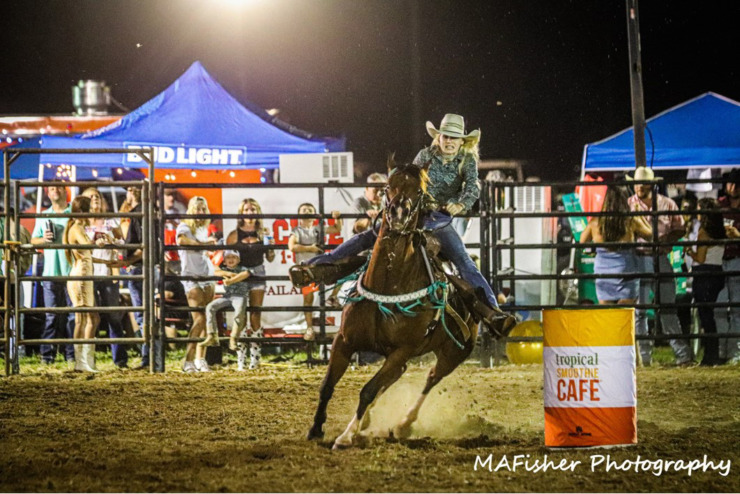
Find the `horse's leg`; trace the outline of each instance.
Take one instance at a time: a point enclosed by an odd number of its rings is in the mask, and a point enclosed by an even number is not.
[[[327,417],[326,412],[327,406],[333,394],[336,383],[340,380],[349,365],[352,352],[339,332],[335,337],[332,347],[331,354],[326,374],[320,389],[319,402],[314,418],[314,422],[307,436],[307,440],[320,439],[324,437],[323,426]]]
[[[371,424],[371,411],[373,408],[375,406],[385,390],[386,389],[381,389],[376,396],[374,400],[367,408],[364,414],[360,425],[359,432],[361,432],[369,428]]]
[[[384,391],[400,378],[406,369],[406,362],[413,352],[413,348],[402,348],[396,350],[387,357],[382,367],[376,374],[363,388],[360,394],[360,401],[355,415],[345,430],[335,441],[333,448],[338,449],[352,446],[352,438],[358,432],[364,415],[379,393]]]
[[[420,396],[407,412],[405,416],[400,423],[393,428],[393,437],[400,439],[409,437],[412,424],[417,420],[420,409],[428,395],[429,391],[445,377],[453,371],[467,356],[470,352],[464,353],[455,348],[456,351],[450,356],[445,354],[441,351],[437,353],[437,361],[435,365],[429,372],[425,386]]]

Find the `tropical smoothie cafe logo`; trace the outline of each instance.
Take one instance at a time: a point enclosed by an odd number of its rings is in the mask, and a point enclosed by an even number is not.
[[[599,374],[599,353],[590,354],[562,355],[556,353],[554,357],[556,366],[556,386],[557,400],[564,403],[578,403],[589,402],[594,403],[600,401]],[[577,425],[568,435],[574,437],[588,437],[592,434],[581,425]]]
[[[149,144],[145,143],[123,143],[127,149],[139,149],[147,147],[153,148],[155,162],[160,165],[180,165],[184,166],[201,165],[246,165],[246,147],[224,146],[178,146],[174,147]],[[136,154],[124,154],[123,161],[124,165],[140,166],[143,162],[142,157]]]

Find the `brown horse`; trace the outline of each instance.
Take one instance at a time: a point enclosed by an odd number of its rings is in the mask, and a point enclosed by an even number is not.
[[[414,165],[403,165],[393,169],[389,179],[381,227],[366,272],[358,281],[357,293],[365,298],[347,304],[344,309],[341,328],[334,340],[327,372],[320,389],[320,399],[308,439],[322,438],[327,406],[336,385],[346,371],[353,353],[364,350],[375,351],[387,357],[382,367],[362,389],[356,413],[344,432],[335,440],[334,449],[352,446],[353,437],[370,421],[363,419],[376,398],[400,378],[410,358],[434,351],[437,358],[419,398],[393,430],[394,437],[407,437],[422,405],[430,390],[469,356],[475,344],[478,330],[464,304],[453,295],[448,302],[456,307],[457,317],[444,317],[444,311],[440,312],[440,300],[446,300],[446,287],[440,279],[434,286],[421,244],[423,235],[421,230],[423,202],[427,181],[426,172]],[[418,303],[409,302],[407,294],[424,293],[425,288],[432,296],[418,298]],[[401,314],[413,304],[414,318]],[[402,300],[400,309],[397,300]]]

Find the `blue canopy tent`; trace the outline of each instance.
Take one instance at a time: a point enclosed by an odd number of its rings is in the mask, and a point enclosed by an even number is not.
[[[236,169],[277,168],[280,154],[336,152],[345,150],[344,138],[316,137],[276,121],[263,112],[262,118],[239,103],[215,81],[199,62],[194,62],[186,72],[164,91],[115,123],[77,137],[46,136],[38,142],[41,149],[134,148],[150,146],[155,149],[156,168],[179,169]],[[11,177],[16,179],[16,166],[20,175],[28,176],[28,168],[36,167],[32,177],[38,177],[38,164],[50,165],[53,172],[59,164],[78,166],[77,179],[88,177],[90,170],[95,169],[99,176],[110,176],[111,169],[144,168],[145,164],[136,154],[69,154],[43,153],[37,159],[29,155],[11,167]]]
[[[647,120],[645,133],[647,165],[656,169],[684,169],[740,166],[740,103],[712,92],[708,92],[665,111]],[[631,127],[603,140],[585,145],[582,162],[582,176],[589,172],[612,171],[627,171],[635,168],[634,131]]]

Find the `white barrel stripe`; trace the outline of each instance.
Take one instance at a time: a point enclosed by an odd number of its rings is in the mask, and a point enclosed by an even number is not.
[[[565,408],[595,408],[636,407],[635,348],[631,346],[557,347],[545,347],[543,352],[544,370],[544,395],[546,407]]]

